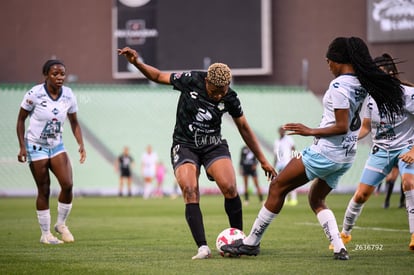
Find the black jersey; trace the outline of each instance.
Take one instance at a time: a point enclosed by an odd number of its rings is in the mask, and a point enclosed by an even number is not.
[[[131,163],[132,165],[133,159],[131,156],[122,154],[118,157],[118,161],[120,170],[124,170],[122,169],[129,170],[130,168]]]
[[[257,158],[255,156],[251,150],[246,146],[245,146],[241,148],[240,165],[243,166],[252,166],[257,164],[258,162]]]
[[[176,118],[176,122],[173,135],[173,140],[174,144],[182,144],[194,148],[198,148],[214,144],[222,143],[221,131],[222,115],[227,112],[234,118],[242,116],[243,112],[240,101],[235,91],[230,88],[225,96],[218,102],[211,100],[208,96],[205,85],[206,72],[194,71],[182,73],[175,73],[171,74],[170,81],[175,90],[181,91],[177,107]]]

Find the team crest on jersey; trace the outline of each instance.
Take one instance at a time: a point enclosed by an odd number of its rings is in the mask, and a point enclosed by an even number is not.
[[[223,111],[225,107],[224,104],[224,102],[220,102],[217,107],[220,111]]]
[[[59,113],[59,110],[56,108],[55,107],[52,111],[53,114],[56,115]]]

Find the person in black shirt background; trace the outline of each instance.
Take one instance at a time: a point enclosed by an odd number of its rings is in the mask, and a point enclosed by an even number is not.
[[[264,201],[263,200],[263,196],[259,184],[257,173],[257,164],[258,162],[252,151],[246,146],[243,146],[241,150],[240,161],[240,172],[243,177],[244,185],[244,191],[245,205],[248,205],[249,201],[249,196],[248,181],[249,177],[251,177],[255,186],[258,197],[260,202]]]
[[[124,147],[123,153],[118,157],[115,164],[115,168],[119,173],[119,196],[123,196],[123,191],[124,179],[125,181],[126,179],[128,196],[132,196],[132,173],[131,169],[133,165],[134,161],[132,157],[130,156],[128,147]]]
[[[198,247],[198,253],[191,259],[205,259],[211,257],[211,251],[207,244],[200,205],[199,178],[201,165],[205,168],[208,178],[215,181],[224,196],[224,207],[229,220],[230,227],[237,228],[243,231],[242,206],[236,184],[236,177],[227,142],[221,135],[222,114],[228,112],[233,119],[244,141],[256,156],[268,178],[276,176],[276,172],[271,163],[266,160],[255,135],[250,127],[244,114],[238,97],[235,91],[230,88],[231,72],[227,65],[220,63],[214,63],[209,67],[207,72],[195,71],[180,73],[163,72],[152,66],[142,63],[138,58],[138,52],[128,47],[118,50],[118,55],[124,55],[128,61],[136,67],[147,79],[162,84],[172,85],[174,89],[181,92],[178,103],[171,152],[171,159],[176,179],[182,191],[185,207],[185,216],[193,237]]]

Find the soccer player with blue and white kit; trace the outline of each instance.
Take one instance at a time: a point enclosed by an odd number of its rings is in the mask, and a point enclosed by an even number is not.
[[[66,221],[72,209],[73,189],[73,180],[71,163],[64,147],[62,136],[64,121],[68,118],[72,131],[79,146],[80,162],[84,162],[86,158],[81,128],[77,118],[78,105],[75,96],[70,88],[63,85],[66,75],[65,65],[61,61],[52,59],[46,62],[43,67],[44,83],[34,86],[26,93],[21,104],[16,125],[17,134],[20,150],[17,157],[19,162],[28,162],[31,172],[36,183],[38,192],[36,202],[37,216],[41,231],[40,242],[46,244],[60,244],[64,242],[74,242],[74,237],[66,225]],[[55,225],[55,231],[61,235],[62,241],[55,237],[50,230],[51,218],[49,206],[50,188],[51,183],[49,170],[55,175],[61,188],[58,198],[58,208],[57,221]],[[25,132],[25,121],[29,117],[29,125]]]
[[[399,82],[377,68],[372,59],[367,46],[363,40],[357,37],[337,37],[330,43],[326,56],[328,65],[330,70],[335,77],[331,82],[323,100],[324,110],[321,123],[318,128],[310,128],[300,123],[289,123],[284,125],[284,129],[293,134],[316,137],[314,144],[303,150],[301,158],[293,158],[283,170],[270,183],[267,200],[259,212],[248,236],[244,239],[236,240],[234,244],[224,245],[220,248],[225,254],[236,255],[256,255],[260,253],[260,243],[266,230],[273,220],[280,214],[287,194],[296,188],[312,181],[308,197],[310,206],[317,218],[326,236],[334,246],[334,259],[341,260],[348,260],[349,256],[340,235],[335,216],[326,203],[326,198],[336,186],[340,178],[351,166],[355,158],[356,142],[361,124],[359,113],[368,92],[375,100],[380,108],[388,118],[403,112],[403,94]]]
[[[368,98],[367,107],[364,115],[363,124],[359,136],[359,140],[371,133],[373,145],[370,155],[365,165],[358,187],[348,205],[344,216],[343,225],[341,236],[344,243],[351,241],[351,232],[355,224],[357,219],[361,213],[364,205],[376,188],[397,164],[402,180],[402,186],[404,191],[408,216],[409,230],[411,234],[411,241],[409,245],[409,250],[414,250],[414,150],[413,146],[414,142],[414,87],[411,87],[403,84],[405,104],[403,114],[395,117],[394,121],[390,121],[382,112],[378,110],[378,106],[371,97]],[[378,64],[383,70],[386,65],[394,66],[394,72],[391,74],[397,78],[398,72],[392,58],[386,55],[388,64]]]

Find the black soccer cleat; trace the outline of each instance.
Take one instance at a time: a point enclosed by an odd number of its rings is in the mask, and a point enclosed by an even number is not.
[[[337,260],[348,260],[350,259],[347,251],[345,250],[347,249],[342,248],[339,253],[334,253],[334,259]]]
[[[248,245],[244,244],[242,239],[237,239],[239,240],[235,240],[232,244],[223,245],[221,248],[225,255],[234,256],[248,255],[249,256],[257,256],[260,252],[260,244],[256,245],[257,246]]]

